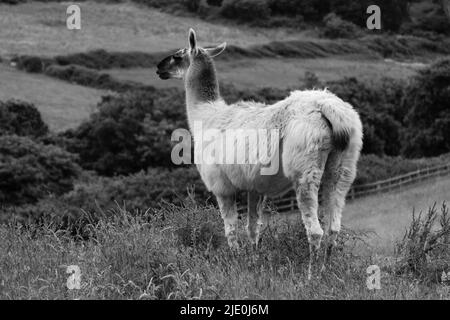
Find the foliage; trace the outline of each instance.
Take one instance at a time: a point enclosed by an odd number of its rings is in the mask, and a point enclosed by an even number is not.
[[[413,216],[411,224],[404,236],[397,244],[396,252],[398,257],[396,265],[397,273],[412,273],[421,279],[440,283],[442,280],[442,273],[447,273],[450,266],[450,217],[448,209],[444,201],[439,213],[435,203],[423,217],[421,211],[417,217],[413,211]]]
[[[307,248],[304,229],[300,221],[289,225],[281,224],[264,229],[261,246],[255,251],[245,238],[244,234],[240,232],[241,250],[236,252],[230,250],[224,241],[222,223],[216,208],[187,205],[183,207],[167,206],[154,213],[134,214],[122,208],[117,208],[111,216],[101,218],[85,227],[90,236],[86,239],[74,238],[71,233],[51,220],[45,220],[37,224],[0,224],[0,265],[0,277],[4,280],[1,284],[0,298],[17,299],[242,299],[377,299],[381,297],[387,299],[415,299],[448,298],[448,294],[441,295],[438,287],[421,287],[415,278],[395,274],[390,266],[377,257],[370,247],[364,246],[364,256],[358,254],[353,248],[360,243],[360,235],[343,231],[338,240],[338,249],[332,260],[330,268],[310,281],[306,279]],[[375,293],[366,288],[366,274],[362,271],[372,264],[380,265],[383,273],[381,290]],[[68,290],[65,286],[67,279],[64,266],[77,264],[82,271],[81,290]],[[244,228],[243,223],[239,221],[239,229]]]
[[[99,104],[97,112],[92,115],[90,120],[76,129],[64,133],[67,140],[66,146],[69,151],[79,154],[82,166],[87,169],[94,170],[104,175],[125,174],[139,171],[146,168],[160,166],[171,167],[172,163],[170,155],[172,144],[170,138],[173,131],[179,128],[187,128],[184,112],[184,96],[180,91],[167,89],[168,90],[128,92],[117,97],[111,96],[104,97]]]
[[[210,195],[206,190],[196,169],[193,167],[189,168],[178,168],[170,171],[163,168],[151,168],[146,172],[142,171],[131,175],[114,177],[101,177],[89,179],[88,181],[77,183],[72,191],[63,196],[64,201],[71,206],[90,212],[100,214],[109,210],[117,208],[117,205],[124,206],[131,211],[140,210],[144,211],[150,208],[157,208],[164,202],[180,205],[189,199],[193,200],[196,199],[199,203],[203,203]]]
[[[107,89],[121,92],[145,87],[142,85],[131,82],[124,82],[113,79],[109,74],[101,73],[91,69],[75,65],[62,66],[56,65],[50,65],[45,70],[46,75],[77,84],[99,89]]]
[[[361,82],[354,78],[345,78],[345,79],[328,83],[329,89],[339,97],[354,106],[359,113],[363,124],[364,140],[363,148],[362,152],[367,154],[388,155],[398,155],[400,151],[398,147],[401,143],[401,139],[403,110],[398,108],[399,103],[398,99],[401,95],[404,89],[402,83],[398,81],[385,79],[386,80],[371,84]]]
[[[414,157],[425,156],[433,156],[450,151],[450,110],[449,106],[450,96],[450,59],[446,58],[438,61],[434,63],[429,67],[420,71],[418,75],[408,87],[404,97],[403,108],[409,110],[404,121],[406,125],[404,145],[403,151],[405,155]]]
[[[34,105],[29,103],[17,100],[10,100],[6,102],[0,102],[0,135],[7,135],[5,134],[13,135],[37,137],[42,137],[48,133],[48,127],[43,121],[41,115]]]
[[[323,36],[334,39],[337,38],[355,38],[361,35],[361,30],[354,23],[343,20],[339,16],[334,13],[330,13],[324,17],[323,21],[324,23],[324,27],[322,31]]]
[[[226,18],[229,18],[248,22],[258,20],[266,19],[270,16],[271,12],[268,1],[264,0],[224,0],[222,4],[221,11],[221,15]]]
[[[20,204],[33,202],[50,194],[54,194],[59,195],[72,189],[73,185],[73,180],[79,175],[80,169],[74,162],[74,156],[58,147],[51,145],[46,145],[36,142],[26,137],[21,137],[14,135],[5,135],[0,137],[0,203],[5,204]]]

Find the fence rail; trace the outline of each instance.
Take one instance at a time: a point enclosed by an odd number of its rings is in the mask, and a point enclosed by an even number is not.
[[[438,176],[442,176],[450,173],[450,163],[442,165],[423,168],[412,172],[391,178],[370,183],[352,186],[347,195],[347,199],[351,200],[385,191],[397,189],[410,184]],[[281,197],[271,199],[271,203],[278,212],[290,212],[298,210],[295,193],[291,191]],[[246,211],[246,205],[242,205],[237,208],[240,213]]]

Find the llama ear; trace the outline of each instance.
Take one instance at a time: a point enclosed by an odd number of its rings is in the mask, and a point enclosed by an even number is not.
[[[225,50],[226,46],[226,42],[223,43],[213,48],[205,48],[205,50],[208,54],[211,57],[215,57],[222,53]]]
[[[189,34],[189,42],[190,50],[194,52],[198,51],[197,50],[196,42],[197,42],[196,38],[196,34],[194,30],[191,28],[190,27]]]

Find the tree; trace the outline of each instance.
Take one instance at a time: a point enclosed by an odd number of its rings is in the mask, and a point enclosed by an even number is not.
[[[403,103],[403,108],[409,109],[404,121],[407,127],[405,135],[403,151],[407,156],[416,157],[426,156],[426,157],[438,155],[450,151],[450,58],[438,60],[429,67],[420,71],[418,75],[407,89]]]

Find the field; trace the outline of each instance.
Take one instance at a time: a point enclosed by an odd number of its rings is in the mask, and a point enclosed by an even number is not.
[[[158,52],[177,48],[186,43],[187,31],[190,27],[194,27],[201,36],[203,44],[212,44],[229,39],[233,39],[233,44],[243,46],[258,43],[263,43],[278,38],[286,40],[299,37],[298,31],[294,34],[282,29],[277,30],[257,29],[240,26],[228,26],[204,22],[195,18],[183,17],[177,17],[131,3],[125,5],[121,4],[109,4],[87,1],[80,4],[82,19],[82,29],[78,32],[69,31],[66,27],[66,9],[70,3],[66,2],[56,3],[52,2],[46,3],[33,2],[13,6],[0,4],[0,41],[2,45],[0,49],[0,56],[7,56],[13,54],[30,54],[48,56],[88,51],[101,48],[110,51],[129,51]]]
[[[443,284],[430,284],[424,286],[405,275],[396,275],[393,266],[394,256],[379,255],[377,248],[364,237],[363,233],[356,231],[344,232],[340,240],[340,249],[334,257],[331,267],[320,276],[308,282],[306,277],[307,245],[301,222],[286,224],[280,222],[264,231],[261,247],[256,251],[249,245],[244,234],[244,221],[240,222],[242,246],[237,253],[229,250],[223,237],[219,213],[215,208],[190,206],[180,208],[168,206],[157,214],[146,214],[134,216],[119,206],[110,218],[102,218],[98,223],[88,226],[90,241],[78,241],[51,223],[29,228],[0,225],[0,254],[1,270],[0,297],[10,299],[187,299],[402,299],[450,299],[450,294]],[[450,182],[450,177],[440,182],[431,181],[391,195],[381,195],[358,200],[348,205],[344,222],[348,227],[362,225],[365,229],[373,227],[377,232],[384,231],[387,224],[391,224],[388,230],[400,235],[404,226],[408,224],[412,206],[423,210],[431,198],[437,201],[449,200],[447,192]],[[382,271],[381,289],[373,291],[366,287],[366,267],[374,264],[379,265]],[[65,270],[70,265],[78,265],[81,273],[81,290],[68,290],[66,286],[67,276]],[[389,236],[381,232],[380,237]],[[428,194],[420,191],[427,190]]]
[[[17,70],[5,64],[0,64],[0,100],[5,101],[11,99],[21,99],[35,104],[39,109],[45,122],[49,125],[50,129],[57,131],[61,131],[75,127],[88,118],[95,108],[102,95],[108,92],[71,84],[38,74],[28,74]]]

